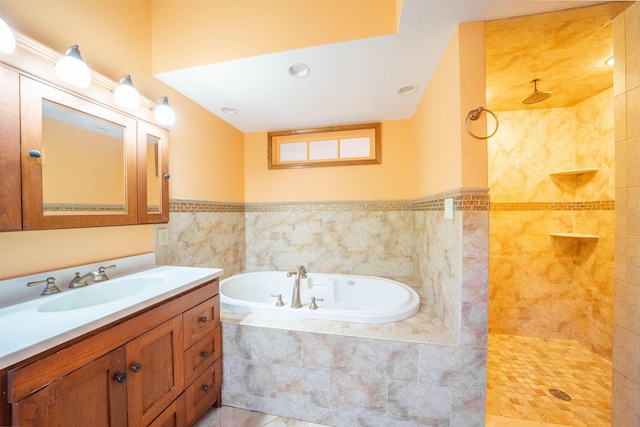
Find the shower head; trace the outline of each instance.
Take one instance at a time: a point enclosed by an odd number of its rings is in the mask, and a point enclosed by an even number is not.
[[[532,104],[540,102],[545,100],[549,98],[552,94],[552,92],[546,91],[538,91],[537,86],[537,82],[540,79],[535,79],[530,82],[534,84],[534,92],[527,96],[521,99],[521,103],[526,104]]]

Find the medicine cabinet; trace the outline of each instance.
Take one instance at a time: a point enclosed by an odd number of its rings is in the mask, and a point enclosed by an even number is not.
[[[0,135],[0,231],[71,228],[168,222],[168,131],[106,105],[7,68],[0,67],[0,110],[7,121],[9,131]]]

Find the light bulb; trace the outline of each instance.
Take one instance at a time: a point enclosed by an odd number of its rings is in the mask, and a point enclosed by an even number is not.
[[[126,75],[120,79],[118,86],[114,90],[114,99],[117,104],[125,108],[135,109],[139,107],[140,103],[140,97],[138,92],[133,85],[130,75]]]
[[[64,56],[57,61],[56,66],[56,76],[66,82],[81,87],[89,87],[91,80],[91,73],[88,66],[86,64],[82,59],[79,49],[77,45],[74,45],[68,48]]]
[[[161,124],[168,125],[173,125],[175,122],[175,113],[168,103],[168,97],[163,97],[158,100],[154,112],[154,116],[156,121]]]

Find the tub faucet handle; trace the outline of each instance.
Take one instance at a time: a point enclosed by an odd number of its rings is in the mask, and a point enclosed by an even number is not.
[[[280,294],[271,294],[271,297],[277,298],[276,304],[274,305],[279,306],[284,306],[285,303],[284,303],[282,299],[282,295]]]
[[[309,309],[314,310],[318,309],[318,304],[317,306],[316,301],[325,301],[321,298],[311,297],[311,302],[309,306]]]

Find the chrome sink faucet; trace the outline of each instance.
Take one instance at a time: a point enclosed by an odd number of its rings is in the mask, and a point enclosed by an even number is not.
[[[117,266],[115,265],[105,267],[103,266],[99,267],[97,271],[93,271],[81,276],[79,272],[75,272],[75,277],[71,280],[68,287],[71,288],[75,288],[87,286],[89,281],[94,283],[102,281],[110,280],[105,271],[107,269],[114,268]]]
[[[287,272],[287,277],[295,276],[291,305],[292,308],[298,308],[302,307],[300,296],[300,279],[307,278],[307,272],[304,266],[299,266],[296,271]]]

